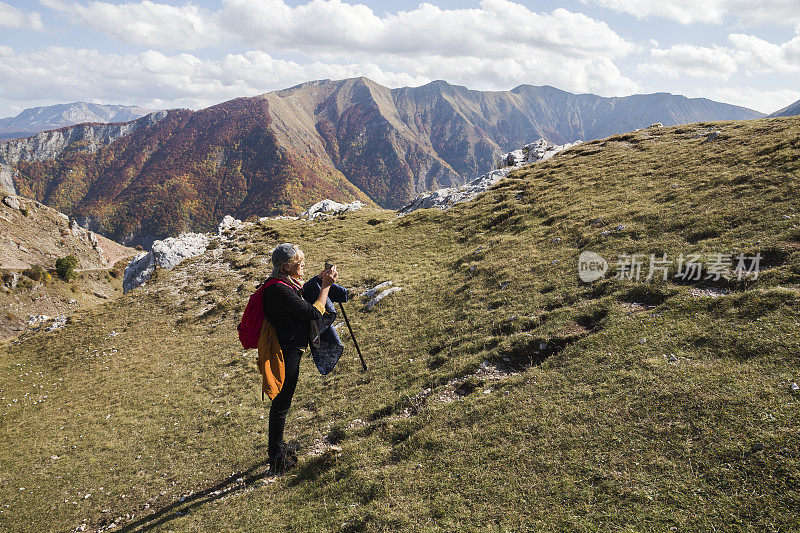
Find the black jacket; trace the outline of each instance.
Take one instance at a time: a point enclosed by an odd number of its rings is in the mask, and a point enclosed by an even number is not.
[[[264,289],[263,294],[265,315],[270,324],[275,328],[278,340],[282,350],[285,354],[295,348],[304,348],[308,345],[310,332],[310,321],[321,319],[321,313],[312,304],[305,301],[301,295],[301,291],[297,291],[283,283],[277,283]]]

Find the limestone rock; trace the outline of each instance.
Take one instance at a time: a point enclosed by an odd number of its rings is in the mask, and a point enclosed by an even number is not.
[[[459,187],[445,188],[421,195],[399,210],[399,214],[403,215],[419,209],[436,207],[442,209],[446,209],[458,203],[470,200],[489,189],[516,168],[526,165],[549,159],[558,153],[581,143],[582,141],[560,145],[554,145],[543,138],[537,141],[526,145],[521,149],[515,150],[501,156],[499,164],[502,168],[491,171]]]
[[[229,215],[225,215],[218,227],[218,234],[221,235],[227,231],[235,231],[243,226],[243,222]]]
[[[360,297],[371,299],[375,297],[378,293],[388,288],[393,286],[393,281],[389,280],[381,283],[370,289],[369,289],[361,294]]]
[[[392,287],[384,290],[367,303],[366,308],[367,310],[371,310],[374,306],[387,296],[403,289],[400,287]]]
[[[21,205],[19,200],[17,197],[13,196],[5,196],[3,199],[3,203],[7,206],[13,209],[19,210]]]
[[[177,237],[154,241],[151,251],[138,254],[125,269],[123,280],[123,288],[124,294],[148,281],[156,267],[168,269],[173,268],[186,258],[193,257],[204,253],[211,239],[209,235],[197,233],[185,233]]]
[[[329,199],[325,199],[313,205],[300,215],[300,218],[307,218],[312,220],[325,215],[335,215],[349,211],[361,209],[363,205],[360,201],[356,201],[346,204],[333,201]]]

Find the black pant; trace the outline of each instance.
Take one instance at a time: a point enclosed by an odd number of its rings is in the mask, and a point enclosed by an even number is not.
[[[282,443],[286,417],[290,407],[297,383],[299,375],[299,368],[302,352],[300,348],[294,347],[282,352],[284,353],[285,372],[285,380],[278,395],[272,401],[269,416],[269,430],[268,453],[270,457],[275,457],[279,452],[280,443]]]

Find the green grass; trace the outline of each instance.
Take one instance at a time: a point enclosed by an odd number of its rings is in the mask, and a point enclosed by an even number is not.
[[[798,379],[800,305],[799,119],[787,118],[649,129],[581,145],[539,165],[520,170],[477,200],[446,211],[420,211],[399,219],[390,211],[366,210],[323,221],[269,221],[252,227],[231,243],[158,276],[152,283],[75,320],[60,332],[29,334],[5,350],[0,361],[0,416],[5,444],[0,452],[0,529],[39,531],[117,525],[166,530],[559,530],[797,530],[800,456],[796,394],[788,386]],[[334,373],[323,377],[306,360],[287,424],[287,438],[301,444],[299,468],[272,483],[263,483],[268,403],[261,403],[253,353],[241,351],[234,329],[253,286],[268,272],[268,253],[276,243],[300,242],[311,274],[328,258],[339,265],[341,283],[362,289],[390,279],[403,288],[367,313],[361,301],[348,304],[348,314],[371,371],[363,373],[346,332],[347,352]],[[763,251],[766,265],[758,281],[719,283],[641,283],[614,279],[613,263],[621,253],[710,253]],[[588,286],[577,279],[577,257],[584,249],[598,252],[613,264],[604,278]],[[482,362],[504,363],[520,371],[498,379],[479,370]],[[719,297],[697,297],[691,291],[710,287],[730,291]],[[716,128],[721,138],[707,143],[694,135]]]

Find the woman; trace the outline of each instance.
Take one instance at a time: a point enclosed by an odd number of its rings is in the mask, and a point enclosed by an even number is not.
[[[273,272],[265,283],[263,294],[264,310],[266,319],[259,343],[259,367],[264,377],[263,389],[267,392],[272,400],[269,416],[269,434],[268,449],[270,474],[281,474],[295,464],[294,450],[288,447],[283,441],[285,421],[297,383],[302,352],[309,342],[311,321],[320,319],[325,312],[325,305],[331,285],[336,281],[338,274],[335,266],[320,273],[321,289],[316,301],[312,304],[304,300],[301,294],[305,266],[304,255],[298,246],[287,242],[276,247],[272,253]]]

